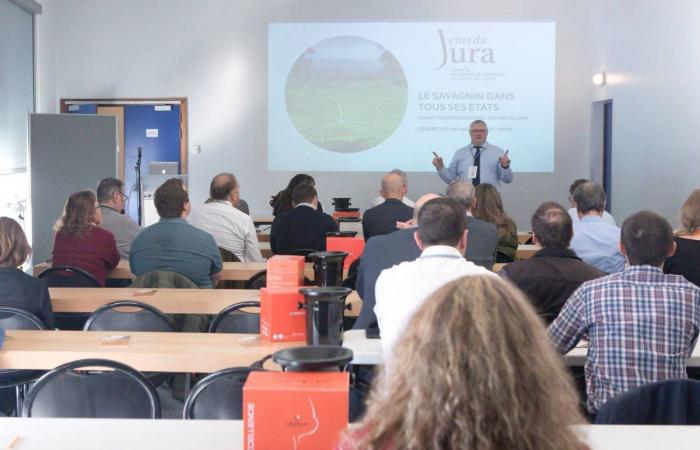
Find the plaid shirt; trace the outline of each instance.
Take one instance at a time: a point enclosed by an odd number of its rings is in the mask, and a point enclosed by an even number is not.
[[[589,346],[585,369],[588,412],[595,413],[609,399],[639,385],[661,380],[686,378],[686,362],[695,345],[700,327],[700,289],[680,276],[663,274],[660,268],[649,266],[632,266],[621,272],[587,282],[574,292],[548,330],[551,339],[560,352],[567,353],[583,338],[588,337]]]

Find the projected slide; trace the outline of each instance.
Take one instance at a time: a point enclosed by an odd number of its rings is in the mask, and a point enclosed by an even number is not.
[[[396,167],[413,172],[432,171],[432,152],[436,151],[448,162],[455,151],[469,142],[468,127],[471,120],[484,119],[489,127],[488,141],[509,151],[516,172],[552,172],[554,163],[554,99],[555,27],[553,22],[479,23],[382,23],[270,24],[268,40],[268,169],[273,170],[308,171],[386,171]]]

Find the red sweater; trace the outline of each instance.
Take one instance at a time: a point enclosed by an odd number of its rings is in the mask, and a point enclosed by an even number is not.
[[[90,273],[104,286],[107,272],[116,266],[121,258],[117,249],[115,239],[112,233],[101,228],[92,226],[84,236],[68,236],[60,230],[55,236],[53,252],[52,266],[67,265],[78,267]]]

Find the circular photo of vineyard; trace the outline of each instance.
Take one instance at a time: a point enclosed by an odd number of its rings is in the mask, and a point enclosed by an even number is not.
[[[408,97],[406,77],[399,63],[392,53],[376,42],[358,36],[339,36],[324,40],[307,49],[294,63],[287,78],[285,95],[287,112],[293,124],[304,138],[323,149],[340,153],[351,153],[367,150],[383,142],[395,131],[405,114]]]

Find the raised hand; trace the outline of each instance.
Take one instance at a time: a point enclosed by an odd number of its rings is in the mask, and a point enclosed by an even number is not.
[[[442,157],[440,157],[437,153],[433,151],[434,159],[433,157],[432,163],[435,167],[437,170],[441,170],[444,166],[444,163]]]
[[[509,150],[506,150],[506,151],[502,157],[500,159],[499,157],[499,162],[502,168],[506,169],[507,168],[508,168],[511,162],[510,158],[508,156]]]

